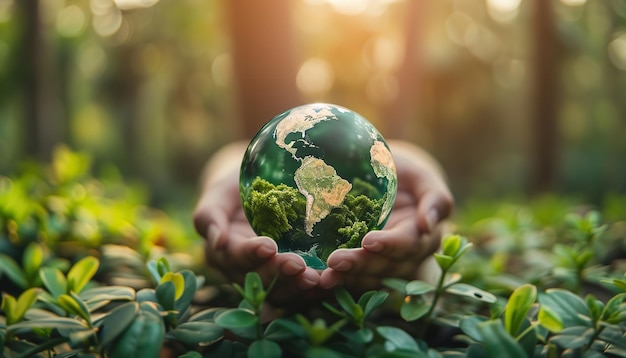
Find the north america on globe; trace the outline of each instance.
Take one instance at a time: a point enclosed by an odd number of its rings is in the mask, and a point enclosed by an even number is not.
[[[357,113],[340,106],[322,103],[314,103],[293,108],[271,119],[256,135],[249,144],[242,162],[240,176],[240,194],[245,215],[257,235],[270,237],[276,241],[280,252],[294,252],[303,257],[308,265],[317,269],[325,269],[328,256],[336,249],[360,247],[363,236],[369,231],[381,229],[389,217],[396,196],[397,182],[395,166],[392,155],[383,137],[371,123]]]

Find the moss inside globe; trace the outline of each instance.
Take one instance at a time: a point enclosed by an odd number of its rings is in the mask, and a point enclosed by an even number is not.
[[[397,191],[397,177],[392,155],[384,139],[372,124],[354,111],[333,104],[315,103],[292,108],[270,120],[255,136],[250,143],[243,158],[240,175],[240,193],[245,215],[257,235],[270,237],[276,241],[280,252],[294,252],[303,257],[308,266],[318,269],[326,268],[326,259],[335,249],[360,247],[363,236],[369,231],[381,229],[389,217]]]

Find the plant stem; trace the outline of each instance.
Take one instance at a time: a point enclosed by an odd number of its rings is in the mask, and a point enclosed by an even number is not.
[[[60,344],[64,343],[68,341],[68,339],[64,337],[60,337],[58,338],[49,340],[37,346],[35,346],[21,353],[17,358],[26,358],[34,356],[35,354],[52,348]]]
[[[426,330],[426,329],[430,324],[432,320],[432,316],[434,315],[434,311],[441,294],[444,290],[443,287],[447,271],[448,270],[442,270],[441,276],[439,278],[437,285],[431,305],[427,313],[426,313],[424,321],[422,326],[420,329],[418,336],[422,340]]]

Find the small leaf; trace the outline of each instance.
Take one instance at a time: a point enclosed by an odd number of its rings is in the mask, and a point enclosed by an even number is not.
[[[400,314],[403,319],[409,322],[414,321],[422,317],[427,314],[431,306],[421,301],[414,300],[410,300],[406,301],[401,305]]]
[[[569,291],[562,289],[549,289],[543,293],[539,293],[538,298],[539,301],[542,306],[548,306],[560,319],[564,327],[583,326],[591,326],[591,321],[586,304],[580,297]]]
[[[7,331],[16,332],[26,330],[38,329],[47,328],[56,329],[79,330],[88,329],[89,327],[83,322],[72,318],[62,317],[56,317],[58,318],[41,319],[34,321],[23,321],[7,327]]]
[[[37,243],[30,243],[26,248],[23,254],[22,261],[24,268],[25,274],[31,281],[35,278],[38,273],[39,268],[42,266],[43,258],[44,254],[41,245]]]
[[[526,353],[513,337],[511,337],[503,326],[500,320],[491,320],[479,324],[477,327],[489,357],[527,357]]]
[[[89,324],[91,323],[91,318],[84,304],[82,304],[72,296],[65,294],[61,294],[57,299],[58,304],[67,312],[78,316],[82,318]]]
[[[435,290],[435,286],[431,284],[424,281],[416,280],[412,281],[411,281],[406,284],[406,294],[415,296],[420,295],[431,292]]]
[[[111,301],[120,300],[134,300],[136,296],[136,293],[134,289],[126,286],[102,286],[100,287],[94,287],[84,290],[82,290],[78,296],[84,301],[100,301],[107,300]]]
[[[184,291],[185,287],[185,281],[183,276],[179,273],[167,272],[161,277],[160,285],[166,282],[170,282],[173,283],[175,290],[174,301],[181,297]]]
[[[238,309],[230,309],[218,315],[215,320],[217,324],[224,328],[229,329],[236,329],[252,327],[257,325],[259,321],[257,316],[256,316],[251,312],[246,310]]]
[[[359,301],[359,305],[363,307],[364,317],[368,317],[374,310],[383,304],[389,295],[389,293],[382,291],[377,291],[370,295],[368,300],[364,304],[364,308]]]
[[[550,307],[546,306],[541,306],[539,311],[537,320],[540,325],[547,329],[551,332],[556,333],[560,332],[563,328],[563,324],[558,316]]]
[[[4,312],[6,316],[7,320],[7,325],[11,325],[16,323],[20,321],[17,316],[16,309],[17,303],[16,299],[12,296],[7,294],[3,294],[3,298],[1,308]]]
[[[344,288],[340,288],[335,291],[335,296],[340,306],[352,317],[356,317],[360,312],[362,315],[362,310],[360,306],[358,306],[348,291]]]
[[[67,292],[72,291],[76,293],[80,293],[84,287],[93,277],[97,271],[99,267],[99,261],[96,257],[88,256],[75,263],[69,271],[67,275]]]
[[[228,309],[220,307],[219,307],[212,307],[195,313],[190,317],[188,321],[198,321],[213,322],[216,316],[221,313]]]
[[[162,257],[157,260],[156,265],[156,266],[159,276],[163,277],[166,273],[171,272],[171,270],[170,265],[168,261],[165,257]]]
[[[111,311],[103,318],[96,323],[100,328],[99,335],[100,343],[104,348],[112,342],[133,322],[139,311],[139,304],[135,302],[127,302],[115,308]]]
[[[582,326],[574,326],[572,327],[568,327],[564,329],[550,339],[550,342],[554,343],[563,348],[568,349],[575,349],[580,348],[586,346],[589,342],[594,333],[593,328]]]
[[[65,277],[61,271],[55,268],[51,267],[44,267],[39,271],[43,284],[56,300],[60,295],[67,293],[67,282]]]
[[[489,303],[493,303],[497,301],[497,298],[492,294],[488,292],[467,284],[461,283],[456,283],[446,288],[445,292],[456,295],[468,297],[479,301]]]
[[[186,322],[179,325],[171,332],[177,339],[186,344],[194,345],[197,344],[201,344],[206,345],[215,342],[223,337],[223,328],[214,323],[197,321],[195,322]]]
[[[171,281],[165,281],[157,286],[156,291],[156,296],[158,301],[165,310],[173,310],[174,308],[176,289],[175,284]]]
[[[461,237],[458,235],[449,235],[444,238],[442,245],[442,253],[447,256],[454,257],[455,257],[461,245]]]
[[[610,323],[620,323],[618,322],[611,322],[608,320],[616,315],[614,314],[620,312],[620,307],[622,303],[626,297],[626,294],[622,293],[623,294],[618,294],[614,296],[609,300],[605,306],[601,316],[602,319]]]
[[[406,286],[408,282],[407,280],[395,278],[387,278],[382,281],[382,282],[384,286],[389,288],[402,294],[402,295],[406,295]]]
[[[39,295],[40,289],[38,288],[30,288],[22,293],[17,300],[13,314],[13,318],[17,320],[14,323],[22,320],[26,312],[33,304],[37,299],[38,293]]]
[[[146,266],[154,281],[155,282],[160,282],[162,276],[159,272],[157,265],[157,261],[151,260],[146,264]]]
[[[416,341],[406,332],[402,329],[390,326],[380,326],[375,329],[385,340],[385,347],[387,351],[391,351],[400,350],[409,352],[420,353],[420,351]]]
[[[183,315],[190,306],[195,294],[197,291],[199,286],[197,277],[193,271],[187,270],[183,270],[179,272],[182,276],[184,280],[184,287],[183,292],[180,297],[178,297],[175,303],[175,310],[180,311],[179,315]]]
[[[263,284],[260,275],[256,272],[252,271],[247,273],[245,277],[244,288],[245,295],[244,298],[250,302],[254,306],[258,305],[264,297],[264,293]]]
[[[504,326],[506,330],[511,336],[515,337],[519,334],[519,330],[537,296],[537,290],[534,285],[524,284],[513,291],[506,305],[504,313]]]
[[[450,256],[437,253],[432,254],[435,258],[438,264],[443,271],[447,271],[452,265],[454,261],[453,257]]]
[[[282,356],[282,351],[280,347],[277,343],[266,339],[253,341],[248,350],[248,357],[253,358],[270,358],[274,357],[279,358]]]
[[[27,277],[25,273],[15,261],[13,258],[5,254],[0,254],[0,277],[4,274],[15,284],[21,288],[25,290],[29,286]]]
[[[163,321],[160,317],[146,311],[140,310],[136,317],[117,340],[112,345],[109,352],[109,357],[158,357],[161,350],[165,333],[165,327]]]
[[[482,338],[480,334],[480,329],[477,327],[482,323],[488,321],[488,318],[480,316],[469,316],[461,319],[459,323],[459,327],[462,331],[462,332],[468,336],[472,339],[478,342],[482,342]]]

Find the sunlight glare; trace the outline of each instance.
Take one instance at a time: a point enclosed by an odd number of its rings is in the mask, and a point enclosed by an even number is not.
[[[56,20],[56,28],[60,35],[68,37],[76,37],[80,35],[84,31],[86,23],[86,19],[83,10],[79,7],[75,5],[71,5],[58,12]]]
[[[128,10],[138,8],[147,8],[152,6],[156,4],[160,0],[114,0],[114,1],[118,8],[122,9],[123,10]]]
[[[490,16],[496,21],[504,23],[509,22],[516,18],[519,11],[519,6],[522,0],[487,0],[487,5],[488,11]]]
[[[14,1],[12,0],[0,0],[0,23],[5,22],[11,19],[11,17],[13,10]]]
[[[613,40],[609,43],[608,48],[608,53],[610,61],[619,69],[626,72],[626,32],[620,32],[615,35]]]
[[[573,6],[578,6],[583,5],[588,1],[586,0],[561,0],[562,3],[566,5]]]
[[[369,4],[369,0],[326,0],[333,8],[336,12],[346,15],[357,15],[366,11]]]
[[[304,62],[297,73],[296,82],[299,89],[306,95],[313,97],[323,97],[331,88],[334,82],[334,72],[330,64],[326,60],[319,58],[310,58]]]

